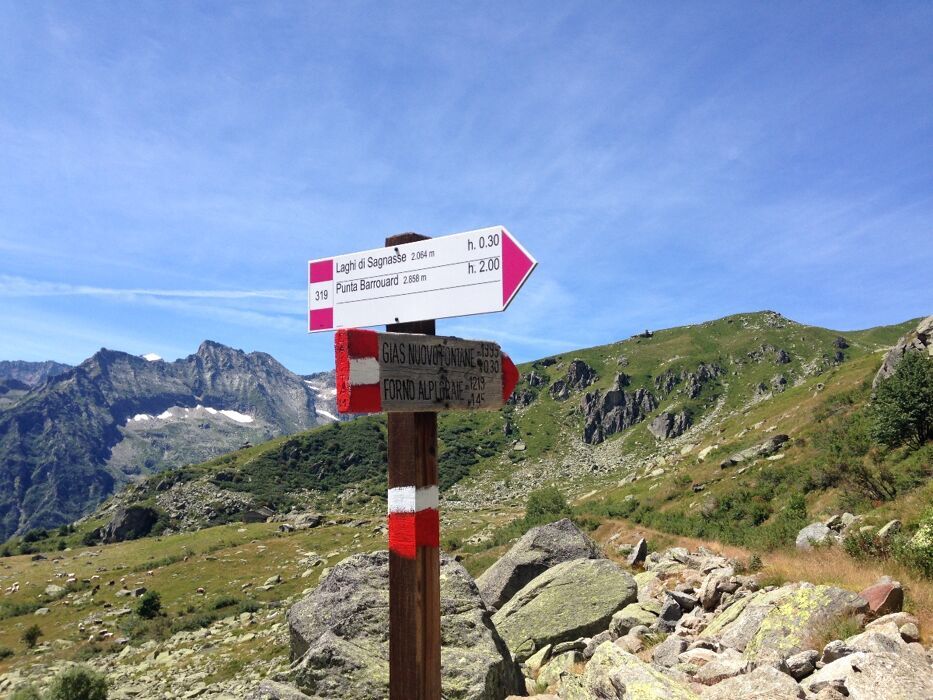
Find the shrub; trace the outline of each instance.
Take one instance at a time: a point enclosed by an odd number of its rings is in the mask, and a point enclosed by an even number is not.
[[[928,578],[933,578],[933,508],[926,513],[926,514],[915,534],[909,539],[897,544],[895,551],[895,556],[906,565],[917,570]]]
[[[530,493],[526,505],[525,524],[529,527],[540,524],[552,522],[571,515],[570,508],[564,496],[556,486],[548,486]]]
[[[158,592],[149,590],[141,598],[136,608],[136,612],[142,619],[152,619],[158,616],[162,609],[160,596]]]
[[[84,533],[81,538],[82,545],[87,546],[93,546],[98,544],[100,538],[99,531],[96,529]]]
[[[35,624],[33,624],[24,631],[20,639],[26,644],[27,648],[31,649],[35,647],[39,639],[43,634],[42,630]]]
[[[47,695],[47,700],[107,700],[108,686],[105,677],[88,669],[80,667],[74,667],[64,671],[53,680]]]
[[[872,403],[873,421],[872,433],[877,441],[890,447],[908,444],[917,448],[933,437],[933,360],[918,352],[909,352],[904,355],[893,374],[879,385]]]
[[[26,684],[17,688],[10,697],[10,700],[41,700],[41,696],[32,684]]]
[[[0,647],[0,662],[11,657],[14,655],[14,651],[6,647]]]

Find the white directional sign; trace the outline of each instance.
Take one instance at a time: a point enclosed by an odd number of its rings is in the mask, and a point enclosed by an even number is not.
[[[309,332],[390,324],[501,311],[506,308],[537,263],[504,227],[498,226],[390,247],[309,261]]]

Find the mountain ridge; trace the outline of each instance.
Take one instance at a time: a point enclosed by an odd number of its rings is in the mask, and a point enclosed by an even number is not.
[[[142,474],[203,459],[233,449],[245,440],[261,440],[302,430],[319,423],[314,393],[304,381],[264,352],[247,353],[207,340],[192,355],[170,362],[150,360],[104,347],[82,363],[48,379],[0,413],[0,539],[27,528],[56,526],[75,519],[118,487]],[[194,410],[198,421],[183,420]]]

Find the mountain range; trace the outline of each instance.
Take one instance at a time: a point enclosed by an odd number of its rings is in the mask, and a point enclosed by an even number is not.
[[[205,340],[194,354],[172,362],[103,349],[76,367],[47,363],[0,362],[7,390],[0,399],[0,453],[0,541],[14,533],[71,522],[126,483],[153,472],[205,460],[251,442],[256,443],[332,421],[333,393],[326,374],[306,379],[292,373],[267,353],[248,353]]]

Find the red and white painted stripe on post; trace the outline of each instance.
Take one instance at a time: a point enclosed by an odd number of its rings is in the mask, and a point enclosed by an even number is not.
[[[409,559],[415,559],[418,546],[439,548],[439,495],[437,485],[423,487],[407,486],[390,488],[388,492],[388,537],[390,550],[400,556]]]
[[[382,410],[381,392],[379,383],[380,369],[378,362],[378,333],[374,331],[353,329],[355,330],[339,330],[335,335],[337,390],[338,411],[345,413],[376,413]]]

